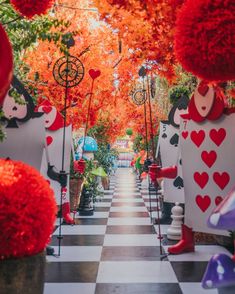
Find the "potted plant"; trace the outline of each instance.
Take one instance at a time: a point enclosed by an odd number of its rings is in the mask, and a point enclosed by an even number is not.
[[[114,166],[114,162],[117,158],[118,156],[118,152],[114,149],[110,148],[109,144],[108,144],[102,143],[104,144],[99,144],[98,150],[95,155],[95,158],[98,162],[99,166],[102,166],[107,175],[107,177],[103,177],[102,179],[102,183],[105,190],[108,190],[109,188],[109,176]]]
[[[33,168],[19,161],[6,160],[0,159],[0,193],[1,197],[0,206],[0,269],[0,294],[8,294],[12,293],[17,294],[25,293],[30,294],[43,294],[45,257],[44,250],[50,239],[54,226],[56,211],[56,204],[53,192],[46,180]]]
[[[78,210],[79,211],[79,215],[84,215],[88,216],[89,215],[93,215],[94,211],[94,207],[93,204],[96,200],[96,198],[99,194],[97,187],[98,187],[98,183],[96,180],[96,176],[91,173],[94,169],[94,162],[93,160],[89,160],[87,161],[86,162],[86,167],[85,171],[83,175],[84,179],[84,181],[81,194],[81,198]]]
[[[70,205],[71,209],[75,211],[78,207],[80,203],[80,201],[81,193],[84,181],[84,176],[81,172],[80,173],[76,167],[76,160],[74,163],[73,158],[71,155],[70,174]]]
[[[103,178],[107,178],[107,175],[103,168],[103,166],[102,168],[101,166],[97,168],[92,171],[92,174],[96,176],[97,185],[97,189],[100,193],[101,194],[103,195],[104,193],[104,189],[102,181]]]

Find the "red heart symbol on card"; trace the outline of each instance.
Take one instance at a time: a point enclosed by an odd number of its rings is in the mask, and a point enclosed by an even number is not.
[[[53,138],[51,136],[47,136],[46,138],[47,146],[48,146],[53,142]]]
[[[192,131],[191,134],[191,139],[196,146],[199,147],[200,147],[200,146],[204,140],[205,138],[205,132],[202,130],[198,131],[199,132],[195,131]]]
[[[215,203],[217,207],[223,200],[224,199],[220,196],[218,196],[215,198]]]
[[[188,136],[188,131],[183,131],[182,134],[182,136],[185,140]]]
[[[222,191],[225,187],[226,187],[230,180],[230,177],[228,173],[226,172],[224,172],[220,174],[219,172],[215,172],[213,175],[214,182],[219,186]]]
[[[42,108],[43,112],[47,114],[51,112],[52,111],[52,107],[50,106],[43,106]]]
[[[199,172],[195,172],[194,175],[194,179],[195,181],[202,189],[207,185],[209,178],[208,174],[205,172],[204,172],[200,174]]]
[[[201,155],[202,160],[203,160],[208,167],[211,168],[215,162],[217,158],[217,155],[215,151],[209,151],[211,152],[203,151]]]
[[[205,96],[209,90],[209,86],[204,82],[201,82],[199,86],[198,85],[198,89],[197,89],[200,94],[200,95]]]
[[[198,195],[196,197],[196,202],[199,208],[204,212],[208,209],[211,203],[211,200],[209,196],[207,195],[204,196]]]
[[[212,129],[210,132],[210,137],[213,142],[218,146],[220,146],[224,140],[226,136],[226,130],[223,128],[218,129],[220,130]]]
[[[90,77],[94,80],[94,79],[98,78],[101,74],[101,71],[99,70],[90,69],[89,72]]]

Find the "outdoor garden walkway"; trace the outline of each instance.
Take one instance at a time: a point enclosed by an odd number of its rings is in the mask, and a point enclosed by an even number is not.
[[[63,238],[60,258],[52,257],[47,257],[46,281],[44,294],[110,294],[114,293],[119,294],[173,294],[184,293],[197,294],[206,293],[210,294],[217,293],[217,290],[205,291],[201,288],[200,283],[208,261],[213,254],[219,252],[226,252],[226,250],[218,246],[196,246],[196,253],[176,256],[168,256],[164,261],[160,261],[159,241],[150,220],[148,209],[149,206],[147,188],[141,189],[130,169],[118,169],[111,183],[111,190],[105,192],[105,198],[96,204],[95,216],[89,217],[78,217],[75,226],[66,225],[62,227]],[[58,232],[58,228],[53,235],[52,246],[57,246],[58,241],[56,236]],[[163,225],[162,230],[165,235],[167,226]],[[167,250],[167,245],[163,248]]]

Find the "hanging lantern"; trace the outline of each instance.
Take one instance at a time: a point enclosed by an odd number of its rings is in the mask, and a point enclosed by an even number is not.
[[[0,24],[0,45],[1,43],[0,50],[0,106],[1,106],[8,90],[9,90],[10,84],[12,80],[13,74],[13,57],[11,45],[9,41],[6,33],[2,26]]]

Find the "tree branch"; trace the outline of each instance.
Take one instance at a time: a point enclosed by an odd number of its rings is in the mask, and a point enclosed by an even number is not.
[[[90,45],[82,51],[79,55],[78,58],[80,57],[87,52],[90,51]]]
[[[66,5],[60,4],[55,4],[55,6],[65,8],[75,10],[73,9],[78,10],[91,11],[98,12],[98,9],[94,8],[84,8],[74,7]]]
[[[121,57],[116,64],[112,67],[113,69],[117,67],[121,61],[122,61],[123,57]]]
[[[10,24],[11,23],[15,22],[20,19],[22,19],[22,16],[18,16],[18,17],[12,20],[2,24],[3,26],[6,25]]]

